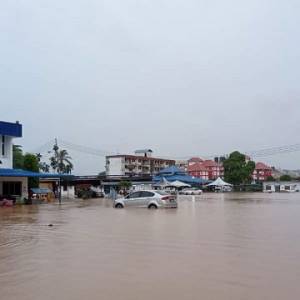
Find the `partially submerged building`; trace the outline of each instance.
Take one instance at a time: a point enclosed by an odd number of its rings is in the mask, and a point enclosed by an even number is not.
[[[13,123],[8,122],[0,121],[0,139],[1,143],[0,150],[0,199],[8,198],[19,199],[21,200],[29,197],[28,184],[28,178],[55,178],[59,181],[64,175],[60,174],[53,174],[32,172],[30,171],[18,169],[13,169],[13,142],[15,138],[22,138],[22,126],[19,122]]]
[[[300,182],[294,181],[286,182],[274,181],[272,182],[263,182],[263,192],[269,192],[267,193],[278,192],[286,192],[291,193],[296,192],[300,192]]]

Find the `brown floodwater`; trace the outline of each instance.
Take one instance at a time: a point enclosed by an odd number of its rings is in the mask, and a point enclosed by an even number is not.
[[[0,300],[105,299],[121,300],[173,299],[228,299],[233,300],[252,299],[298,299],[300,294],[300,194],[205,194],[192,201],[190,197],[181,197],[178,210],[113,209],[110,200],[78,200],[61,205],[57,204],[8,208],[0,208]]]

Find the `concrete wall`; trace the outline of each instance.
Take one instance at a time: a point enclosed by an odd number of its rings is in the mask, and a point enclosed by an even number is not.
[[[75,187],[73,186],[67,186],[67,190],[65,191],[62,185],[61,196],[64,198],[72,199],[75,198]]]
[[[0,159],[2,163],[1,165],[0,163],[0,168],[12,168],[12,163],[13,159],[12,155],[13,143],[13,138],[9,136],[5,136],[5,154],[3,157],[2,152],[2,135],[0,135]]]
[[[24,177],[0,177],[0,195],[4,194],[3,193],[3,182],[21,182],[22,184],[22,193],[21,197],[24,198],[28,198],[28,178]]]
[[[111,157],[113,158],[109,158],[109,164],[107,164],[107,176],[114,176],[114,175],[118,176],[125,175],[125,165],[123,161],[123,158],[119,157]]]

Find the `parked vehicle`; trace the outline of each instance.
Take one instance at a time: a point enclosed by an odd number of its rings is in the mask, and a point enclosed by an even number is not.
[[[185,188],[187,189],[183,189],[180,193],[180,194],[185,195],[200,195],[204,192],[202,190],[195,188]]]
[[[177,203],[176,196],[169,194],[163,191],[144,190],[146,191],[139,191],[133,192],[122,198],[116,199],[114,202],[114,208],[135,207],[145,207],[150,209],[165,208],[177,208]]]
[[[5,199],[1,199],[0,202],[0,208],[1,206],[6,207],[12,207],[14,204],[13,200]]]

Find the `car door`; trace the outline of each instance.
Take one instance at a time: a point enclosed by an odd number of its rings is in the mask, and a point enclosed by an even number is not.
[[[145,191],[141,191],[140,197],[138,203],[139,201],[139,206],[144,207],[148,207],[149,203],[155,198],[153,198],[155,194],[151,192]]]
[[[126,203],[127,206],[139,206],[139,204],[140,196],[141,192],[134,192],[132,193],[127,196]]]

